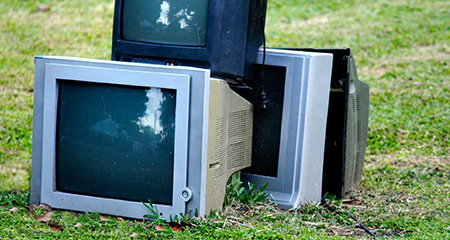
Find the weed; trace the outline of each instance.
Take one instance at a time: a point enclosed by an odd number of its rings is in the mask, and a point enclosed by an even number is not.
[[[248,182],[248,189],[245,188],[244,183],[240,179],[240,175],[241,174],[237,173],[228,180],[226,192],[225,194],[224,205],[229,205],[231,200],[234,199],[240,202],[245,205],[254,205],[259,202],[264,202],[268,198],[269,194],[264,192],[268,184],[263,185],[262,187],[258,188],[252,183]]]
[[[145,207],[152,213],[150,214],[146,214],[142,217],[147,218],[155,222],[155,224],[163,224],[163,223],[165,219],[158,214],[158,212],[156,208],[152,203],[150,199],[148,205],[146,203],[142,202]]]
[[[153,221],[154,224],[159,225],[164,225],[165,227],[164,222],[168,219],[166,219],[159,214],[156,207],[152,203],[150,199],[148,204],[147,204],[143,202],[143,205],[152,213],[150,214],[145,214],[143,217],[149,220]],[[190,221],[190,211],[186,212],[188,213],[181,213],[174,215],[170,214],[169,218],[169,222],[176,223],[186,223]],[[197,208],[194,214],[197,218],[198,214]]]

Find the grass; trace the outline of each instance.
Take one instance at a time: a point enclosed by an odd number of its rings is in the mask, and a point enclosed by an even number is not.
[[[333,201],[331,205],[339,211],[333,212],[313,202],[294,210],[281,210],[269,203],[260,203],[248,207],[234,199],[221,211],[202,219],[192,219],[182,232],[158,231],[154,223],[130,220],[93,213],[79,213],[53,210],[50,221],[39,222],[44,210],[27,208],[30,168],[32,121],[34,55],[58,55],[105,59],[110,58],[113,1],[107,0],[63,1],[43,0],[38,3],[50,5],[50,11],[36,12],[37,1],[27,0],[2,0],[0,7],[0,238],[133,238],[176,238],[180,239],[203,238],[223,238],[244,239],[251,238],[352,239],[369,237],[344,211],[358,219],[380,238],[435,239],[450,239],[450,185],[448,180],[450,173],[450,71],[449,67],[450,53],[450,24],[450,1],[391,0],[358,1],[350,0],[285,0],[269,1],[266,32],[268,47],[306,47],[329,48],[351,47],[356,60],[359,77],[371,85],[371,107],[367,155],[361,188],[351,196],[361,202],[356,206],[343,201]],[[54,233],[51,227],[60,226]]]
[[[426,3],[422,1],[373,1],[369,2],[353,1],[296,1],[280,0],[273,4],[280,8],[273,12],[269,12],[268,25],[277,26],[267,31],[269,45],[278,47],[291,46],[327,48],[340,47],[350,47],[355,56],[360,78],[371,84],[371,107],[368,153],[373,154],[393,153],[398,151],[415,152],[419,154],[449,155],[449,126],[450,70],[448,64],[450,56],[450,47],[447,42],[450,37],[450,26],[445,23],[450,16],[447,10],[449,5],[447,1],[430,1]]]

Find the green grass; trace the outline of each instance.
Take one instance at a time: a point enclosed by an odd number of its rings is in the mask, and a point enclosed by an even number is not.
[[[308,47],[327,48],[350,47],[355,56],[360,78],[371,85],[371,107],[368,153],[373,154],[393,153],[399,151],[404,151],[417,154],[448,155],[450,150],[449,131],[450,101],[450,70],[449,66],[450,50],[448,43],[450,36],[450,25],[446,23],[450,17],[448,1],[366,1],[302,1],[280,0],[272,4],[278,7],[277,11],[271,11],[268,15],[268,45],[279,47]]]
[[[349,205],[339,201],[332,203],[335,208],[350,213],[379,236],[413,239],[450,239],[450,183],[450,118],[450,48],[449,1],[387,0],[362,1],[346,0],[335,1],[327,0],[269,0],[266,29],[267,45],[271,47],[300,47],[333,48],[350,47],[355,57],[359,78],[371,85],[371,103],[367,157],[360,190],[353,193],[352,198],[362,201],[362,205]],[[137,234],[137,238],[177,238],[181,239],[204,238],[230,238],[237,239],[262,238],[337,239],[370,237],[348,216],[340,211],[332,212],[317,204],[311,204],[289,211],[280,210],[270,204],[258,204],[246,207],[238,201],[231,199],[229,205],[220,212],[203,219],[193,219],[184,230],[176,233],[156,231],[154,223],[126,220],[107,216],[108,221],[102,220],[99,213],[78,213],[54,210],[51,223],[63,227],[60,231],[52,232],[50,224],[37,221],[43,210],[26,208],[29,187],[32,125],[34,55],[57,55],[104,59],[110,58],[113,1],[107,0],[64,1],[44,0],[38,3],[50,5],[50,11],[36,12],[37,1],[25,0],[2,0],[0,4],[0,238],[28,239],[33,238],[127,238]]]

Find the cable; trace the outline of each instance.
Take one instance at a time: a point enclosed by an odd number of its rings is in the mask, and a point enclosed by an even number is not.
[[[264,72],[265,68],[266,50],[266,43],[264,21],[265,19],[263,11],[264,6],[261,6],[264,4],[264,0],[261,0],[259,4],[258,4],[261,20],[262,35],[263,43],[263,56],[261,73],[259,94],[258,97],[258,101],[262,106],[262,108],[266,108],[266,104],[270,101],[267,96],[266,92],[264,90]]]
[[[322,204],[325,208],[334,213],[335,212],[343,213],[344,214],[348,216],[360,226],[360,227],[374,238],[377,236],[368,229],[358,220],[350,214],[344,211],[339,210],[334,207],[330,206],[327,202],[326,199],[321,199],[321,206]]]

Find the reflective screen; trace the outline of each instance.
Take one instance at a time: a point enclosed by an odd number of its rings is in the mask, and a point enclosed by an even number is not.
[[[88,195],[138,201],[146,201],[150,199],[153,203],[172,204],[174,149],[176,90],[166,89],[94,83],[75,81],[59,80],[59,93],[57,117],[56,160],[56,187],[58,191]]]
[[[205,46],[208,6],[208,0],[123,0],[122,23],[122,37],[126,40],[175,45],[200,46]]]

